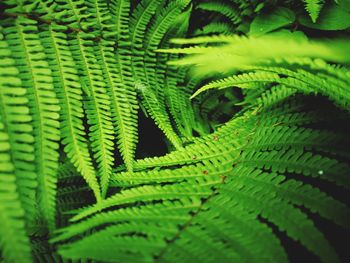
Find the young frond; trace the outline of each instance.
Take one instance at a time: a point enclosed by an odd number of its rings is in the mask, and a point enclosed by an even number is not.
[[[305,8],[309,14],[311,18],[314,23],[316,22],[323,5],[324,5],[324,1],[322,0],[304,0],[305,6]]]

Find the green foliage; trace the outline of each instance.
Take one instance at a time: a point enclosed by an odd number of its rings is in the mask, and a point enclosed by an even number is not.
[[[349,193],[350,181],[349,129],[344,125],[350,119],[350,57],[347,15],[348,7],[345,1],[272,1],[108,0],[6,0],[1,3],[0,28],[0,261],[7,262],[287,262],[293,258],[285,241],[293,240],[324,262],[341,262],[348,255],[338,253],[337,245],[319,227],[322,221],[345,232],[350,229],[350,212],[345,199],[336,192]],[[144,135],[146,117],[155,124],[163,136],[155,134],[148,138],[155,149],[162,139],[167,144],[167,154],[152,156],[152,149],[138,149],[137,143]],[[328,40],[313,40],[314,32],[326,34]],[[139,151],[146,153],[146,158],[137,158]],[[332,35],[322,30],[334,30]]]
[[[305,8],[309,14],[313,22],[315,23],[319,15],[321,9],[324,3],[323,1],[317,0],[305,0]]]
[[[251,36],[260,36],[285,26],[293,23],[295,19],[295,15],[292,11],[288,9],[283,7],[280,7],[267,14],[261,14],[254,18],[254,19],[250,25],[250,29],[249,34]]]
[[[311,28],[326,30],[339,30],[348,29],[350,26],[350,21],[349,23],[350,18],[349,9],[350,11],[349,3],[346,4],[347,0],[339,2],[344,2],[344,6],[338,5],[333,3],[325,6],[322,10],[318,16],[318,10],[322,5],[313,5],[308,8],[312,21],[306,16],[301,16],[299,20],[301,24]],[[313,2],[319,2],[317,1],[310,1]],[[317,18],[317,24],[315,22]]]
[[[29,143],[33,142],[33,136],[29,133],[33,130],[29,124],[31,117],[29,116],[28,101],[24,95],[26,90],[20,86],[21,82],[16,76],[18,72],[14,66],[15,62],[9,55],[7,42],[4,42],[1,35],[0,54],[2,62],[1,64],[0,93],[1,102],[0,133],[0,180],[1,184],[0,197],[0,214],[2,225],[0,229],[1,245],[2,255],[11,262],[30,262],[31,257],[29,239],[26,233],[25,227],[23,219],[25,206],[29,215],[32,215],[32,210],[28,205],[24,206],[25,201],[33,202],[34,196],[25,199],[23,195],[32,193],[32,187],[26,187],[25,182],[35,184],[35,180],[31,180],[29,176],[34,174],[25,171],[26,165],[25,160],[30,158],[30,152],[33,152],[33,148]],[[22,177],[26,174],[26,180]],[[17,171],[14,165],[17,164]],[[7,113],[5,118],[5,112]]]

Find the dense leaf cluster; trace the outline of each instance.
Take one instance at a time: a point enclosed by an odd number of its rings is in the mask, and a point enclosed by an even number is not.
[[[349,1],[330,1],[160,0],[6,0],[1,3],[0,24],[0,262],[11,262],[289,262],[292,256],[285,244],[286,240],[293,240],[324,262],[339,262],[349,255],[339,254],[324,233],[318,227],[322,219],[346,232],[350,227],[350,213],[346,198],[350,184],[349,130],[346,126],[350,118],[350,42],[348,37],[350,24]],[[154,145],[165,139],[168,154],[140,159],[135,157],[139,135],[146,129],[138,123],[147,116],[163,133],[163,138],[149,137]],[[151,150],[142,149],[144,155]]]

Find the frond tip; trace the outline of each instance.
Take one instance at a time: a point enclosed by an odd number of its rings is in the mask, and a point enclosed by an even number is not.
[[[322,0],[303,0],[305,4],[305,8],[309,14],[311,18],[314,23],[316,22],[320,12],[324,4],[324,1]]]

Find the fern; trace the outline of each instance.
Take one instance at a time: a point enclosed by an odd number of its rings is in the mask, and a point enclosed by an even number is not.
[[[229,44],[219,47],[202,47],[198,46],[190,48],[169,50],[170,52],[192,54],[197,54],[189,58],[184,58],[181,60],[173,62],[172,64],[183,65],[205,63],[209,68],[202,67],[199,71],[198,74],[205,74],[213,68],[214,60],[227,52],[226,55],[231,57],[234,61],[227,64],[217,65],[216,70],[219,69],[226,71],[241,69],[248,72],[212,82],[204,86],[195,93],[193,97],[206,90],[214,88],[224,88],[232,86],[238,86],[244,89],[244,84],[252,82],[276,82],[290,88],[296,88],[305,93],[318,92],[331,97],[338,104],[346,108],[348,103],[347,80],[335,79],[330,73],[326,72],[317,76],[313,74],[312,68],[316,68],[317,61],[310,61],[308,66],[312,69],[295,68],[294,64],[297,56],[302,56],[305,49],[310,49],[309,55],[310,59],[314,56],[322,56],[326,59],[339,60],[347,61],[347,55],[339,56],[343,47],[345,47],[346,40],[337,42],[331,52],[326,46],[319,43],[309,43],[304,41],[290,40],[290,42],[282,47],[278,47],[279,51],[275,50],[271,57],[270,50],[271,40],[274,40],[276,47],[279,40],[274,37],[270,38],[248,39],[239,37],[205,38],[190,39],[188,43],[201,43],[208,40],[211,42],[226,42]],[[255,54],[256,58],[254,62],[251,58],[246,58],[241,55],[236,55],[238,51],[243,54],[251,51],[251,46],[256,44],[266,47],[263,53]],[[282,54],[292,53],[296,51],[294,60],[282,59]],[[297,51],[297,44],[304,46],[302,51]],[[186,41],[177,40],[176,43],[186,43]],[[202,52],[209,55],[205,57],[201,55]],[[293,69],[299,73],[293,73]],[[281,67],[276,67],[279,63]],[[329,83],[326,87],[324,83]],[[167,50],[159,50],[163,52]],[[329,89],[328,85],[332,85]]]
[[[317,22],[316,21],[319,15],[321,9],[324,3],[322,2],[324,1],[316,0],[307,0],[309,1],[304,1],[305,3],[305,7],[311,18],[313,22]]]
[[[102,203],[85,209],[71,220],[81,220],[87,216],[109,207],[116,207],[114,212],[108,212],[96,214],[90,218],[77,223],[60,232],[59,239],[54,239],[57,241],[82,233],[93,227],[101,226],[109,222],[117,222],[114,220],[126,220],[124,213],[135,213],[134,221],[137,217],[137,213],[142,219],[147,210],[159,205],[154,205],[149,201],[178,199],[181,195],[181,200],[191,199],[190,203],[194,204],[196,197],[203,195],[210,199],[213,203],[216,197],[212,196],[213,187],[218,186],[214,192],[227,199],[226,191],[230,192],[233,191],[241,197],[236,205],[249,210],[259,214],[262,210],[262,216],[270,220],[282,229],[287,231],[291,237],[300,241],[311,250],[318,254],[327,261],[336,260],[337,257],[329,246],[328,242],[320,235],[311,223],[300,210],[293,208],[281,200],[288,200],[289,196],[293,195],[293,187],[301,187],[307,196],[317,196],[314,200],[321,198],[325,200],[323,203],[325,207],[319,207],[309,199],[293,197],[290,197],[291,202],[297,202],[297,204],[302,204],[328,218],[333,218],[338,214],[341,219],[338,224],[347,225],[349,214],[342,204],[325,195],[317,190],[293,180],[285,181],[286,177],[267,173],[263,176],[261,171],[256,170],[259,166],[259,161],[252,163],[253,169],[247,162],[246,156],[249,156],[249,149],[250,143],[239,146],[235,153],[239,153],[239,148],[245,149],[246,154],[241,155],[234,154],[234,150],[227,153],[223,150],[219,153],[211,156],[210,161],[201,158],[188,160],[187,162],[198,163],[194,166],[190,163],[184,167],[172,169],[151,170],[147,172],[142,171],[131,174],[116,174],[114,186],[133,186],[107,199]],[[222,218],[213,215],[218,215],[218,211],[207,212],[212,210],[212,205],[206,209],[200,210],[202,212],[196,217],[196,221],[191,221],[179,240],[178,246],[184,245],[188,242],[192,243],[191,239],[186,239],[187,235],[192,236],[192,231],[197,228],[196,222],[201,225],[209,221],[205,220],[199,220],[202,216],[206,218],[212,213],[211,220],[218,221],[203,228],[201,227],[196,230],[200,235],[208,236],[208,231],[216,231],[214,237],[222,236],[217,233],[221,227],[227,226],[223,223],[220,224]],[[328,172],[328,164],[315,155],[315,168],[320,169],[324,169],[324,174],[318,176],[330,180],[335,180],[340,183],[344,180],[336,177]],[[281,209],[287,213],[292,214],[295,221],[287,222],[276,216],[274,209]],[[89,247],[85,241],[80,241],[73,243],[66,248],[64,253],[68,253],[71,255],[78,252],[74,249],[75,243],[79,247]],[[271,177],[271,186],[279,187],[281,195],[280,200],[276,199],[272,202],[273,195],[278,192],[268,190],[265,185],[270,182],[266,179]],[[309,239],[302,234],[304,230],[295,228],[293,225],[303,225],[310,231],[310,235],[318,238],[316,247],[315,244],[316,240]],[[214,258],[224,258],[228,255],[226,250],[218,242],[212,242],[217,251],[222,251]],[[181,187],[174,192],[174,185],[164,186],[160,185],[165,182],[179,182]],[[285,170],[279,162],[273,162],[273,168],[284,174]],[[216,135],[220,137],[225,135],[225,131],[233,131],[231,125],[220,130]],[[171,258],[181,257],[182,253],[174,248],[175,252],[171,250]],[[135,208],[117,208],[120,203],[127,204],[134,204]],[[309,168],[303,169],[301,164],[298,168],[302,174],[309,175]],[[253,195],[256,195],[257,200],[265,200],[258,204],[250,201]],[[275,156],[274,160],[281,158],[281,164],[285,158],[282,153]],[[260,180],[265,186],[260,188],[253,178]],[[108,242],[119,242],[124,239],[121,232],[120,235],[115,241]],[[258,155],[257,160],[267,163],[262,155]],[[293,172],[293,164],[288,161],[289,172]],[[234,180],[238,176],[246,177],[248,181],[240,180]],[[187,188],[186,184],[191,185],[194,183],[199,186],[195,188]],[[279,253],[282,260],[285,257],[283,252],[275,252],[274,257]],[[211,145],[201,149],[209,151],[214,148]],[[296,190],[294,194],[303,196],[302,190]],[[235,120],[236,125],[241,124],[244,119]],[[225,238],[232,238],[234,232],[230,232]],[[145,202],[144,205],[138,206],[137,201]],[[147,217],[149,224],[153,224],[152,219]],[[292,158],[298,158],[298,153],[294,153]],[[192,246],[186,245],[187,249],[196,249]],[[233,162],[238,164],[233,168],[230,164]],[[326,202],[332,203],[326,209]],[[246,188],[242,193],[242,183]],[[164,252],[155,257],[163,257]],[[223,205],[221,198],[218,206]],[[252,136],[251,132],[246,134],[248,137]],[[134,240],[135,244],[139,244],[139,240]],[[259,252],[256,252],[255,258],[258,258]],[[177,158],[183,155],[180,151]],[[216,162],[220,162],[220,166],[215,165]],[[250,186],[246,185],[248,182],[252,182]],[[255,117],[249,117],[248,119],[253,118],[255,123]],[[245,255],[242,251],[239,256]],[[317,166],[324,163],[321,168]],[[199,142],[194,144],[200,145],[202,143]],[[336,209],[336,211],[330,212],[332,209]],[[92,256],[92,258],[101,259],[97,257]],[[213,230],[212,225],[217,227]],[[271,245],[270,241],[265,243]],[[163,160],[158,163],[165,163]],[[147,228],[139,231],[146,231]],[[105,231],[113,228],[112,226]],[[205,167],[199,163],[205,164]],[[248,253],[254,253],[252,250]],[[233,173],[237,176],[230,175]],[[227,187],[225,182],[227,179]],[[237,238],[234,242],[238,242]],[[206,260],[210,261],[210,257]],[[152,184],[147,186],[142,185]],[[88,250],[83,250],[87,253]],[[300,220],[298,224],[295,223]],[[110,232],[111,235],[115,235]]]
[[[23,208],[26,212],[27,219],[31,221],[30,224],[34,223],[34,218],[36,213],[35,206],[35,199],[36,195],[35,190],[37,186],[37,175],[35,172],[35,166],[33,162],[35,160],[34,151],[34,139],[32,135],[33,128],[30,124],[32,119],[29,108],[29,99],[23,94],[26,94],[26,88],[21,87],[22,83],[20,79],[13,77],[19,70],[13,66],[12,71],[12,77],[10,74],[10,79],[4,82],[4,87],[1,91],[2,101],[2,116],[4,124],[7,127],[10,141],[13,149],[11,152],[12,156],[12,163],[15,168],[16,182],[18,189],[18,194]],[[5,58],[10,64],[15,65],[14,61],[11,57],[12,53],[6,41],[2,40],[2,47]],[[18,89],[11,90],[11,76],[13,79],[14,87]],[[14,95],[14,102],[8,99],[13,91]]]
[[[231,23],[235,24],[241,21],[240,20],[236,10],[229,5],[221,2],[216,2],[212,1],[214,2],[205,2],[198,5],[197,8],[205,10],[218,12],[223,15],[230,19]]]
[[[299,251],[313,254],[322,262],[344,262],[349,255],[339,249],[341,241],[335,243],[330,233],[333,228],[349,231],[350,213],[346,199],[350,186],[350,164],[348,127],[350,103],[349,83],[349,40],[322,30],[329,19],[329,7],[346,8],[345,3],[329,3],[325,1],[233,1],[87,0],[5,0],[0,5],[0,135],[0,261],[8,262],[277,262],[300,261]],[[296,255],[292,255],[288,244],[292,240],[299,244]],[[325,34],[328,40],[313,40],[311,36]],[[311,17],[312,25],[305,22],[305,8]],[[251,33],[260,27],[264,29],[258,34]],[[332,14],[336,19],[342,20],[341,14]],[[348,31],[340,29],[339,35],[346,35]],[[325,232],[322,224],[332,228]],[[145,133],[152,129],[151,137]]]
[[[13,262],[19,261],[24,262],[31,262],[30,245],[26,230],[24,206],[26,199],[22,192],[31,194],[33,187],[25,187],[23,175],[21,177],[21,168],[25,168],[25,161],[33,150],[33,137],[29,134],[31,127],[28,123],[31,119],[29,115],[28,101],[24,95],[26,93],[25,89],[21,87],[21,80],[15,76],[19,73],[15,67],[15,61],[11,59],[7,44],[3,39],[3,35],[0,35],[0,55],[2,60],[0,77],[0,97],[1,101],[0,122],[0,180],[1,184],[0,197],[0,213],[2,225],[0,229],[0,239],[1,249],[3,257]],[[35,200],[35,196],[31,196],[30,201]],[[31,182],[35,181],[28,178],[27,181]],[[26,210],[32,212],[26,205]],[[29,153],[25,151],[29,149]],[[9,97],[12,97],[10,102]]]

